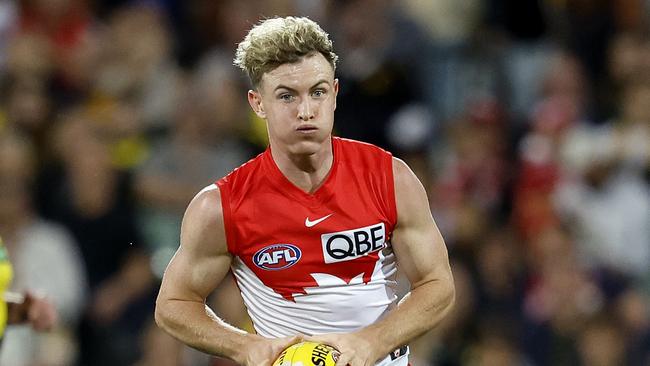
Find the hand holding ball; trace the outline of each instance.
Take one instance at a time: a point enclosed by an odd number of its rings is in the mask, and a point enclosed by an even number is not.
[[[293,345],[284,350],[273,364],[273,366],[335,366],[336,360],[338,359],[339,353],[336,349],[328,345],[314,342],[302,342]]]

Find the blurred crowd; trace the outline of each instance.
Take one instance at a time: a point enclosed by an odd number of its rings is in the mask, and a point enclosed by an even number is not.
[[[646,0],[120,0],[0,0],[0,232],[16,271],[13,288],[43,291],[57,305],[61,321],[56,330],[39,335],[22,326],[8,330],[0,355],[0,364],[10,366],[116,365],[211,366],[230,364],[195,352],[165,335],[153,325],[153,306],[162,272],[177,247],[183,209],[196,192],[266,148],[265,125],[250,112],[246,99],[247,82],[232,64],[236,44],[258,19],[278,15],[308,15],[330,32],[341,60],[337,73],[341,83],[334,134],[375,143],[407,161],[428,189],[432,211],[449,248],[458,295],[454,312],[441,326],[411,344],[411,365],[650,365],[650,1]],[[234,282],[228,279],[211,298],[212,308],[233,324],[251,330]]]

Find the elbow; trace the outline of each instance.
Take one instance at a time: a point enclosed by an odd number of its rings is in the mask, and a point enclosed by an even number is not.
[[[456,298],[456,292],[454,282],[451,276],[449,278],[444,280],[440,283],[439,302],[439,309],[443,316],[445,317],[450,313],[453,308],[455,304]]]
[[[162,329],[166,331],[168,330],[169,317],[169,313],[167,309],[167,305],[165,300],[164,300],[159,297],[156,301],[154,313],[154,319],[157,326]]]
[[[452,310],[456,302],[456,292],[455,285],[453,280],[454,279],[450,277],[446,287],[447,291],[447,297],[446,295],[447,303],[447,313]]]

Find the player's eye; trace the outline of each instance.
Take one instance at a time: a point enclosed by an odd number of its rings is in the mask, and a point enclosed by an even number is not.
[[[283,93],[278,96],[279,99],[285,102],[289,102],[293,101],[293,95],[292,95],[289,93]]]
[[[321,89],[316,89],[318,90],[313,91],[312,95],[317,98],[319,98],[325,95],[325,91]]]

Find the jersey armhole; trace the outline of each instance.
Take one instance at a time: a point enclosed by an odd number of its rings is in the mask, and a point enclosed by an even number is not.
[[[216,182],[219,188],[220,192],[222,212],[223,216],[224,228],[228,250],[233,256],[237,256],[236,245],[236,238],[234,230],[234,226],[232,220],[232,215],[230,201],[230,191],[228,186],[222,179]]]
[[[388,152],[387,155],[387,166],[386,170],[387,174],[387,180],[386,185],[387,193],[386,198],[387,196],[388,211],[389,217],[396,226],[397,222],[397,210],[395,192],[395,183],[393,169],[394,162],[393,155]]]

